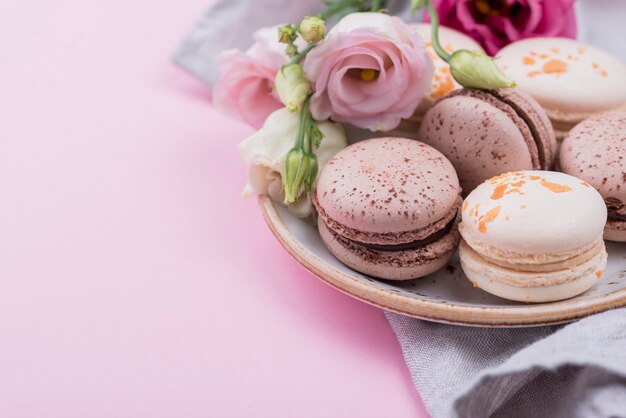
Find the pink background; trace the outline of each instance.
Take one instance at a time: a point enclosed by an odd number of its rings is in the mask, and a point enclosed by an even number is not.
[[[82,417],[331,416],[396,417],[425,416],[394,337],[381,311],[334,291],[305,271],[284,252],[264,224],[254,200],[241,201],[239,195],[245,171],[234,145],[251,133],[250,129],[215,112],[206,89],[169,63],[169,57],[183,34],[207,5],[207,0],[174,1],[64,0],[29,2],[0,0],[0,375],[0,417]]]

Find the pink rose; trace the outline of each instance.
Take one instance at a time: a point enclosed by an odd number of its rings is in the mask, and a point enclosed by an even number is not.
[[[514,41],[525,38],[542,36],[553,37],[557,36],[576,38],[576,23],[574,7],[574,0],[434,0],[442,24],[461,31],[476,39],[490,55],[495,55],[501,48]]]
[[[401,119],[410,117],[425,94],[429,92],[434,68],[432,60],[426,55],[423,40],[416,32],[398,18],[379,13],[354,13],[346,16],[335,25],[324,40],[309,53],[304,64],[305,73],[311,81],[315,92],[311,102],[311,112],[316,119],[321,120],[331,118],[335,121],[350,123],[358,127],[373,130],[389,130],[397,127]]]
[[[286,46],[278,42],[278,26],[260,29],[253,35],[255,42],[247,51],[231,50],[224,51],[217,60],[221,75],[214,87],[213,98],[215,106],[226,113],[237,117],[256,128],[260,128],[269,114],[283,106],[277,94],[273,89],[274,79],[281,66],[287,62],[288,58],[284,51]]]

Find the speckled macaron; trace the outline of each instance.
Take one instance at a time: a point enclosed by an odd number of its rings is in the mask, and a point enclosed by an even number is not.
[[[418,23],[411,25],[424,40],[427,54],[433,61],[435,65],[435,69],[432,81],[432,87],[430,93],[423,98],[412,117],[401,122],[399,126],[393,133],[399,136],[404,136],[415,138],[421,121],[425,113],[434,102],[448,93],[453,90],[461,88],[451,75],[449,65],[435,53],[431,40],[431,25],[428,23]],[[443,48],[450,53],[459,49],[476,50],[483,51],[482,47],[473,39],[466,35],[456,30],[443,26],[439,26],[439,36],[440,42]]]
[[[318,213],[318,225],[322,241],[338,259],[353,269],[375,277],[391,280],[404,280],[425,276],[444,266],[454,254],[460,239],[457,226],[460,216],[460,188],[456,174],[450,162],[439,152],[427,145],[411,139],[397,138],[374,138],[354,144],[341,151],[330,160],[320,173],[313,201]]]
[[[624,63],[616,57],[599,48],[566,38],[547,38],[543,37],[526,39],[512,43],[498,52],[498,63],[509,77],[516,81],[518,88],[535,98],[546,111],[551,120],[558,139],[561,140],[574,125],[595,114],[616,109],[626,104],[626,74]]]
[[[606,267],[607,257],[602,236],[606,218],[606,208],[600,194],[584,180],[562,173],[542,171],[522,171],[504,174],[486,181],[473,191],[464,201],[462,211],[462,222],[459,227],[463,239],[460,246],[461,265],[467,277],[478,287],[488,292],[507,299],[525,302],[545,302],[569,298],[586,291],[598,281]]]
[[[556,151],[556,141],[549,121],[544,111],[531,97],[515,89],[500,89],[488,91],[461,89],[450,93],[433,105],[425,115],[418,132],[418,139],[436,148],[450,160],[457,171],[464,194],[468,193],[485,180],[499,174],[510,171],[534,169],[549,169],[552,165]]]
[[[597,189],[604,199],[608,212],[608,218],[604,234],[605,239],[613,241],[626,242],[626,111],[614,111],[592,117],[582,122],[572,129],[564,141],[560,151],[560,169],[564,172],[581,178]]]

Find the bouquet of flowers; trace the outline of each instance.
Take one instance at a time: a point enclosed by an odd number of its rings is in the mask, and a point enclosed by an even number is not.
[[[216,106],[252,125],[259,130],[239,145],[240,152],[248,165],[248,181],[243,195],[266,194],[283,203],[296,215],[305,218],[313,213],[309,196],[316,183],[317,174],[330,158],[348,144],[344,127],[348,125],[374,132],[388,132],[398,128],[403,120],[410,119],[433,87],[434,60],[449,67],[449,79],[444,93],[455,87],[490,89],[515,86],[514,82],[503,73],[492,57],[480,50],[452,50],[439,42],[439,15],[442,22],[471,36],[491,55],[508,43],[521,38],[543,35],[574,36],[576,28],[571,0],[544,2],[528,0],[520,2],[494,1],[414,0],[410,1],[412,10],[427,8],[425,19],[431,22],[431,40],[427,44],[413,27],[399,18],[388,14],[385,0],[325,0],[326,10],[316,16],[304,16],[300,22],[283,24],[258,30],[254,35],[254,43],[247,51],[227,50],[219,58],[221,74],[213,92]]]

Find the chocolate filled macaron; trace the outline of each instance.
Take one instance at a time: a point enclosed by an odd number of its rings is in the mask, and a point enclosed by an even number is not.
[[[476,287],[503,298],[525,302],[545,302],[566,299],[584,292],[593,286],[601,277],[606,267],[607,255],[602,237],[606,216],[606,208],[600,194],[583,180],[562,173],[543,171],[522,171],[500,175],[480,185],[464,200],[462,212],[460,256],[463,271]]]
[[[550,122],[541,107],[529,96],[515,89],[501,89],[486,91],[467,89],[460,89],[450,93],[433,105],[426,114],[419,129],[418,139],[432,146],[444,154],[452,163],[458,175],[465,196],[485,180],[505,172],[521,170],[547,170],[552,166],[556,151],[556,141]]]
[[[572,129],[564,141],[560,150],[560,169],[565,173],[576,176],[584,180],[600,192],[605,202],[608,212],[608,218],[604,233],[604,238],[613,241],[626,242],[626,111],[615,111],[592,117],[582,122]]]
[[[313,201],[319,215],[318,226],[322,240],[331,252],[342,262],[355,270],[379,278],[391,280],[405,280],[425,276],[443,267],[454,254],[460,239],[457,227],[460,216],[460,188],[456,174],[450,162],[439,152],[427,145],[411,139],[399,138],[374,138],[351,145],[334,156],[320,173]]]
[[[626,73],[623,62],[618,58],[599,48],[572,39],[551,37],[539,37],[520,40],[507,46],[498,52],[498,63],[507,75],[517,82],[517,88],[531,95],[543,107],[551,121],[558,140],[562,140],[570,129],[578,123],[595,114],[616,109],[626,105]]]

